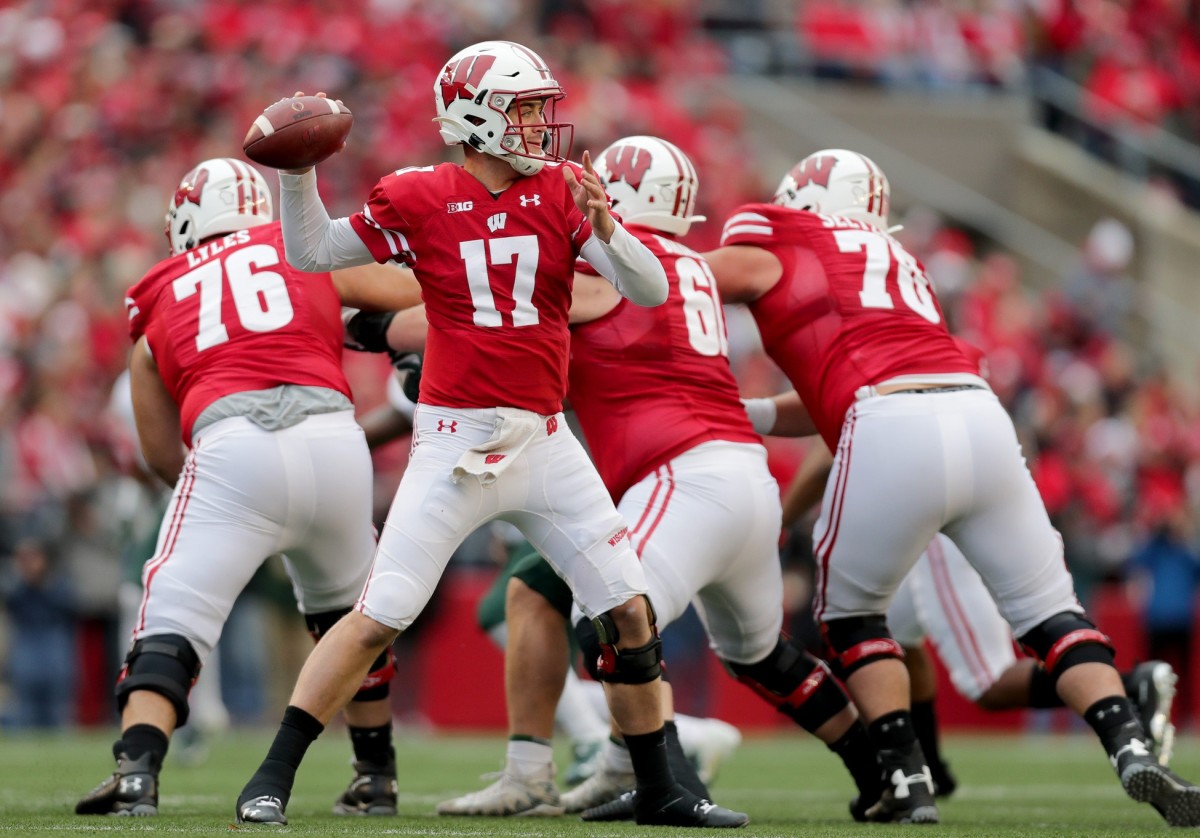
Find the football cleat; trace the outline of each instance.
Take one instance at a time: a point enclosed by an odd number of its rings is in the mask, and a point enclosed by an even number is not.
[[[362,761],[358,761],[353,764],[356,775],[348,787],[334,804],[333,811],[334,815],[361,815],[366,816],[395,815],[397,811],[397,796],[398,792],[395,761],[383,765]]]
[[[288,820],[284,812],[284,805],[280,798],[268,795],[261,795],[238,803],[236,811],[236,822],[240,824],[249,823],[284,826],[288,825]]]
[[[561,799],[565,812],[576,813],[606,803],[635,788],[636,778],[632,770],[625,772],[614,769],[603,762],[596,772],[588,779],[577,787],[563,794]]]
[[[495,782],[482,790],[439,803],[436,810],[439,815],[488,816],[498,817],[509,816],[559,816],[565,813],[554,780],[554,765],[550,764],[545,777],[524,777],[508,771],[503,772]]]
[[[580,815],[582,821],[626,821],[635,819],[635,815],[637,791],[635,790],[623,794],[607,803],[584,810]]]
[[[147,753],[132,761],[122,752],[117,757],[116,771],[76,803],[75,813],[81,815],[154,816],[158,814],[158,787],[157,778],[158,768],[154,763],[152,754]]]
[[[1128,741],[1111,759],[1123,787],[1129,797],[1138,802],[1150,803],[1172,827],[1200,827],[1200,788],[1184,780],[1160,764],[1147,745],[1139,739],[1135,738]]]
[[[906,748],[880,749],[879,756],[884,775],[885,785],[884,791],[878,802],[866,809],[864,816],[867,821],[924,824],[938,823],[939,816],[935,801],[935,788],[931,773],[917,744],[913,743]]]
[[[1178,677],[1170,665],[1162,661],[1147,661],[1136,666],[1125,678],[1125,687],[1149,740],[1149,746],[1161,765],[1169,766],[1175,735],[1175,728],[1171,721],[1171,713]]]
[[[704,720],[703,737],[686,754],[692,761],[701,780],[706,786],[714,782],[720,767],[732,754],[743,740],[740,731],[734,726],[718,719],[710,718]]]
[[[668,792],[654,800],[645,800],[640,794],[634,799],[636,824],[643,825],[708,828],[739,828],[749,823],[748,815],[727,809],[691,793],[677,783]]]
[[[582,741],[572,745],[572,761],[564,776],[564,783],[569,786],[576,786],[585,781],[593,775],[599,767],[602,757],[604,740],[594,740],[592,741]]]

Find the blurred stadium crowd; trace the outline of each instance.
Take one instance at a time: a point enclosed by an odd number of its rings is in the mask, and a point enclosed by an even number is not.
[[[326,0],[21,0],[0,10],[0,582],[8,617],[0,641],[6,697],[0,719],[10,727],[110,722],[110,687],[126,640],[119,624],[121,582],[129,592],[155,533],[160,492],[135,474],[135,441],[111,391],[126,360],[124,290],[167,252],[161,226],[167,194],[200,158],[238,155],[244,130],[265,105],[298,89],[341,95],[357,117],[349,147],[322,168],[322,193],[334,211],[349,213],[383,171],[394,165],[437,162],[448,152],[428,123],[432,79],[449,53],[497,34],[536,46],[569,92],[562,113],[576,125],[575,155],[630,133],[658,133],[689,151],[701,174],[701,225],[688,240],[700,251],[715,245],[722,219],[740,203],[769,196],[776,175],[760,173],[739,105],[715,81],[732,72],[777,71],[935,89],[1021,88],[1035,65],[1054,66],[1093,92],[1105,119],[1157,126],[1193,136],[1200,125],[1200,4],[1194,0],[977,0],[757,2],[682,0],[375,0],[360,5]],[[1200,565],[1195,524],[1200,507],[1200,412],[1137,345],[1142,329],[1131,231],[1113,219],[1100,220],[1080,249],[1078,266],[1052,292],[1030,292],[1014,260],[921,207],[912,207],[900,238],[927,266],[955,330],[985,349],[993,386],[1017,418],[1030,466],[1059,529],[1083,597],[1099,583],[1147,578],[1141,613],[1150,636],[1178,643],[1190,637]],[[766,395],[783,385],[745,334],[733,359],[749,395]],[[377,357],[347,358],[357,401],[366,410],[380,403],[387,367]],[[381,496],[385,503],[405,461],[402,444],[378,456]],[[793,443],[772,444],[777,475],[784,481],[801,456]],[[253,696],[229,702],[236,718],[250,722],[261,707]],[[251,689],[243,677],[228,689]]]

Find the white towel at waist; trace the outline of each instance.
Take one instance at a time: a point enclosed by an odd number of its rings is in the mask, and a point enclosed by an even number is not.
[[[464,452],[452,470],[451,479],[457,484],[467,475],[476,475],[484,487],[492,485],[503,471],[519,456],[543,425],[543,418],[532,412],[514,408],[500,407],[496,409],[497,419],[494,432],[488,440]]]

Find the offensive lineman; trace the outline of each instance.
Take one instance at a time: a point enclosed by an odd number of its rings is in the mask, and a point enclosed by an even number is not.
[[[554,121],[554,106],[565,94],[540,57],[517,43],[494,41],[472,45],[450,58],[433,86],[437,124],[447,145],[464,145],[465,163],[404,169],[382,178],[359,214],[331,221],[321,201],[312,169],[281,174],[283,233],[290,263],[308,271],[399,260],[411,265],[421,286],[430,325],[411,457],[381,535],[370,577],[354,610],[320,641],[303,668],[271,751],[237,798],[238,822],[287,823],[284,812],[302,756],[368,669],[371,662],[421,612],[456,546],[475,528],[498,517],[516,525],[570,583],[575,597],[596,625],[606,657],[604,677],[613,715],[625,732],[639,781],[638,822],[682,826],[743,826],[749,819],[704,800],[678,786],[666,762],[660,694],[661,650],[642,572],[624,524],[581,446],[567,430],[561,412],[568,352],[567,318],[575,258],[582,253],[623,295],[639,305],[659,305],[667,295],[666,277],[654,256],[615,221],[585,152],[582,171],[567,163],[559,148],[572,126]]]
[[[1044,663],[1062,700],[1095,729],[1129,797],[1153,805],[1172,826],[1200,826],[1200,790],[1158,764],[1114,666],[1111,642],[1085,617],[1062,559],[1062,546],[1024,463],[1010,418],[944,326],[941,310],[920,264],[887,231],[889,185],[874,162],[850,150],[823,150],[804,159],[783,179],[772,204],[746,204],[728,218],[719,249],[707,255],[726,301],[748,303],[768,353],[795,385],[794,416],[809,420],[836,456],[814,533],[819,571],[815,612],[832,657],[879,748],[888,787],[869,818],[929,823],[938,821],[932,779],[914,734],[909,709],[909,685],[900,647],[890,636],[884,616],[893,593],[938,531],[952,538],[983,578],[1018,640]]]
[[[304,275],[285,264],[280,224],[274,221],[270,190],[262,174],[238,159],[206,159],[185,176],[168,205],[166,234],[173,253],[131,288],[126,299],[133,349],[130,366],[136,425],[146,463],[175,491],[161,525],[156,552],[143,568],[143,596],[129,651],[115,689],[123,733],[113,748],[117,770],[76,805],[77,814],[156,815],[158,810],[158,777],[172,732],[188,721],[190,689],[217,640],[236,598],[266,557],[282,551],[310,632],[319,636],[350,609],[367,576],[373,544],[371,463],[341,366],[343,336],[338,295],[331,275]],[[396,811],[387,683],[393,670],[389,654],[382,649],[346,710],[360,776],[371,772],[375,811]],[[366,811],[350,790],[337,803],[346,814]],[[282,350],[289,364],[277,363]]]

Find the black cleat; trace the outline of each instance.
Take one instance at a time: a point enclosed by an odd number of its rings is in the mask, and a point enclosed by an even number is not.
[[[1162,766],[1167,766],[1171,758],[1176,730],[1171,721],[1171,713],[1178,677],[1170,665],[1163,661],[1148,661],[1138,665],[1123,678],[1125,688],[1149,740],[1148,745]]]
[[[1135,801],[1148,803],[1154,807],[1171,827],[1200,827],[1200,788],[1184,780],[1159,763],[1157,759],[1144,742],[1139,739],[1132,739],[1111,758],[1125,792]]]
[[[935,791],[933,779],[918,745],[914,743],[905,749],[880,749],[879,756],[884,772],[885,788],[880,800],[865,811],[865,816],[868,821],[922,824],[938,823],[939,816],[935,801]]]
[[[249,823],[283,826],[288,825],[288,820],[284,812],[284,804],[280,798],[269,795],[262,795],[243,801],[239,801],[236,808],[236,822],[240,824]]]
[[[630,821],[635,819],[636,802],[637,790],[624,793],[612,801],[584,810],[580,815],[582,821]]]
[[[354,763],[356,775],[348,787],[334,804],[333,813],[337,815],[355,815],[368,816],[395,815],[397,811],[397,796],[398,792],[395,761],[390,761],[386,766],[364,761],[358,761]]]
[[[76,804],[75,813],[81,815],[152,816],[158,815],[158,766],[154,764],[153,755],[148,752],[136,760],[131,760],[124,754],[117,754],[117,767],[113,774],[97,786]]]
[[[749,823],[748,815],[727,809],[697,796],[677,784],[671,790],[653,800],[644,800],[640,794],[635,801],[635,821],[640,825],[652,825],[709,828],[735,828],[744,826]]]

